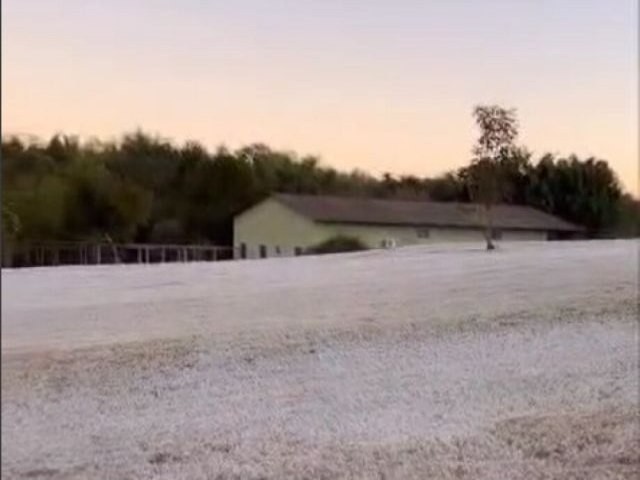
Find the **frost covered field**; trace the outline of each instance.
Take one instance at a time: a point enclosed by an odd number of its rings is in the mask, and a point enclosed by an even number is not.
[[[421,247],[333,256],[216,263],[26,269],[2,272],[2,478],[216,479],[245,478],[490,478],[637,478],[640,473],[637,296],[638,243],[626,241],[508,244],[491,254],[474,245]]]

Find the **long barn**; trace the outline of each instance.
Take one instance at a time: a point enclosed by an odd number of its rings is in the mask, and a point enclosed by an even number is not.
[[[345,235],[358,238],[373,249],[391,245],[401,246],[441,242],[483,242],[483,209],[474,204],[422,201],[405,201],[364,198],[282,194],[275,194],[234,217],[234,248],[240,258],[263,258],[277,256],[290,256],[300,254],[306,249],[336,235]],[[495,241],[540,241],[574,236],[580,232],[581,228],[554,216],[527,206],[497,205],[492,208],[491,216]]]

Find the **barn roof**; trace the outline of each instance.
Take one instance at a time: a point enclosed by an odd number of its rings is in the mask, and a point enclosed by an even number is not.
[[[317,222],[409,226],[432,226],[466,228],[480,228],[484,225],[478,204],[446,202],[416,201],[345,197],[285,194],[274,194],[273,198],[303,216]],[[563,231],[579,231],[583,228],[531,207],[499,204],[492,208],[492,227],[503,229]]]

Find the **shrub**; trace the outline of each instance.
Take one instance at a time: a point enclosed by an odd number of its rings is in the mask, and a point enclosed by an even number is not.
[[[339,235],[330,238],[314,246],[310,247],[307,251],[307,253],[314,254],[323,254],[347,252],[359,251],[368,249],[367,245],[363,243],[360,239],[354,237]]]

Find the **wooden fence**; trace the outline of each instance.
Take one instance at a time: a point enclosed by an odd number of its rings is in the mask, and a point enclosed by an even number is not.
[[[229,260],[234,258],[234,248],[229,246],[201,245],[147,244],[126,244],[75,242],[47,242],[12,245],[4,245],[2,250],[2,267],[24,267],[70,265],[128,264],[135,263],[144,264],[174,262],[213,261]]]

